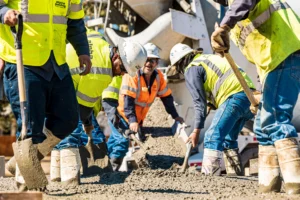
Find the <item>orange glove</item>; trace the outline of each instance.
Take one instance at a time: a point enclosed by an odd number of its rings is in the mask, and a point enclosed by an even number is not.
[[[220,27],[219,27],[217,23],[215,26],[215,31],[212,33],[211,38],[211,44],[214,51],[222,57],[224,57],[224,52],[227,53],[228,53],[230,46],[230,41],[229,34],[230,30],[231,30],[229,26],[225,24]]]

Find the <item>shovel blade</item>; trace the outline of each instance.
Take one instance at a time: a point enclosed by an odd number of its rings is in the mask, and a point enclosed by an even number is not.
[[[110,161],[107,154],[106,145],[104,141],[103,143],[97,144],[91,144],[94,157],[94,161],[93,158],[92,160],[90,154],[85,147],[81,147],[79,148],[81,160],[83,176],[87,176],[109,172],[112,172],[112,167],[110,163]]]
[[[48,181],[39,161],[38,154],[37,145],[33,145],[32,140],[31,138],[16,142],[12,145],[13,147],[14,155],[20,171],[25,181],[26,185],[29,189],[43,188],[44,187],[48,184]]]

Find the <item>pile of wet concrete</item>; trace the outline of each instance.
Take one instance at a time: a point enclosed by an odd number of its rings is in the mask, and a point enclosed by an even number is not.
[[[204,176],[192,168],[183,173],[178,172],[176,166],[182,165],[184,154],[180,145],[178,145],[172,136],[170,127],[166,121],[168,116],[165,112],[161,102],[157,100],[152,107],[144,124],[147,135],[147,140],[145,144],[147,148],[147,162],[145,162],[145,153],[141,150],[137,151],[134,155],[140,166],[138,169],[130,172],[107,173],[100,175],[88,177],[82,177],[80,186],[66,188],[58,184],[50,184],[45,192],[44,199],[50,200],[63,199],[98,199],[102,198],[109,199],[250,199],[299,199],[300,195],[288,196],[283,193],[275,194],[257,194],[257,177],[228,177],[224,176],[220,177]],[[13,178],[2,178],[0,181],[0,191],[16,191]]]

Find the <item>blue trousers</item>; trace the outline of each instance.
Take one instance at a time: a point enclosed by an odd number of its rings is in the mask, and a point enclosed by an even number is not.
[[[107,144],[109,157],[112,158],[121,158],[125,157],[126,153],[128,152],[129,144],[129,139],[125,138],[112,123],[109,119],[108,121],[109,125],[112,131],[108,140]],[[129,129],[129,125],[128,124],[121,116],[118,124],[119,130],[124,131]]]
[[[71,133],[76,127],[78,120],[77,101],[72,79],[70,74],[61,80],[59,78],[55,73],[50,81],[47,81],[37,74],[25,68],[24,68],[27,99],[28,121],[28,129],[27,136],[32,139],[33,143],[40,143],[46,138],[42,131],[44,124],[50,130],[51,130],[56,137],[63,139]],[[20,107],[17,74],[16,64],[6,63],[4,74],[4,86],[6,95],[10,103],[13,112],[17,121],[18,128],[17,137],[19,137],[22,124]]]
[[[263,87],[263,92],[261,101],[259,106],[259,110],[257,114],[254,126],[254,130],[257,135],[257,139],[261,145],[273,145],[275,141],[285,138],[294,137],[298,137],[297,132],[291,121],[293,117],[293,111],[297,101],[300,90],[300,54],[292,54],[275,69],[268,74],[265,80]]]
[[[204,141],[204,148],[222,151],[225,149],[233,149],[238,148],[237,138],[246,121],[254,117],[249,108],[250,107],[250,103],[245,93],[244,92],[240,92],[231,96],[217,109],[214,117],[210,126],[205,134]]]
[[[55,148],[56,149],[60,150],[68,148],[79,148],[80,146],[84,146],[87,144],[88,138],[87,134],[84,132],[81,119],[79,122],[77,128],[67,137],[58,144]],[[106,141],[105,140],[106,138],[97,122],[96,118],[92,113],[92,123],[94,127],[93,131],[92,132],[92,140],[93,144],[99,144]]]

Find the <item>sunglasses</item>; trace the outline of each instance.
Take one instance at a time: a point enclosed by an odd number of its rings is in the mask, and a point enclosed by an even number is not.
[[[149,62],[152,64],[157,63],[158,59],[157,61],[157,58],[147,58],[146,63]]]

